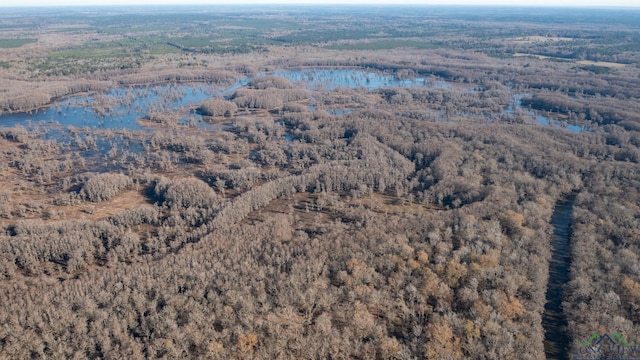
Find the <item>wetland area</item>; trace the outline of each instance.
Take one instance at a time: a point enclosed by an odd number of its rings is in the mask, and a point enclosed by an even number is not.
[[[626,345],[640,343],[640,87],[640,11],[633,9],[387,6],[174,6],[2,8],[0,20],[0,358],[413,359],[576,359],[572,349],[592,349],[594,359],[614,358],[616,348],[602,345],[604,339]]]

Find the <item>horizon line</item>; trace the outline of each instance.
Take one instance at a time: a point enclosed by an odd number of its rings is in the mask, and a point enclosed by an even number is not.
[[[543,8],[600,9],[629,9],[640,10],[640,4],[588,4],[583,3],[579,4],[554,4],[550,3],[536,4],[506,3],[471,3],[462,1],[454,3],[449,3],[435,2],[431,3],[401,2],[392,4],[384,2],[362,2],[358,1],[346,2],[334,2],[330,0],[326,2],[297,3],[293,2],[265,2],[261,1],[225,2],[208,3],[198,2],[191,3],[165,2],[119,3],[77,4],[66,3],[48,4],[39,3],[14,5],[0,3],[0,8],[26,9],[43,8],[94,8],[101,7],[120,8],[147,7],[151,6],[160,7],[217,7],[221,6],[230,7],[237,7],[250,5],[269,6],[323,7],[371,6],[388,7],[471,7],[494,8]]]
[[[59,8],[102,8],[106,7],[113,8],[154,7],[239,7],[253,5],[259,5],[267,7],[274,6],[305,7],[324,7],[331,6],[338,7],[361,6],[396,7],[459,7],[492,8],[520,8],[543,9],[629,9],[640,10],[640,5],[619,5],[615,4],[579,5],[555,5],[551,4],[539,5],[515,4],[475,4],[471,3],[467,4],[462,3],[458,4],[421,4],[409,3],[389,4],[375,3],[371,4],[359,3],[320,3],[302,4],[280,3],[229,3],[207,4],[198,3],[190,4],[172,3],[150,4],[97,4],[93,5],[67,4],[42,4],[12,5],[6,5],[0,4],[0,8],[11,9],[29,9],[40,8],[44,9]]]

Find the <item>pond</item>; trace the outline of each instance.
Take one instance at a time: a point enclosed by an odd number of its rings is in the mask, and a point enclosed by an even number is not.
[[[80,128],[87,127],[93,129],[119,129],[140,130],[144,129],[136,120],[148,115],[152,111],[174,111],[187,108],[193,104],[209,98],[222,91],[205,84],[167,84],[123,89],[114,89],[105,93],[75,96],[56,101],[49,107],[31,112],[8,114],[0,116],[0,126],[8,127],[18,125],[27,125],[31,123],[54,123],[64,126],[71,126]],[[196,121],[203,127],[208,126],[197,113],[181,118],[181,122]]]
[[[425,87],[448,88],[452,87],[447,82],[440,80],[431,80],[421,77],[410,79],[400,78],[391,74],[377,73],[363,70],[343,69],[305,69],[301,70],[296,70],[276,71],[271,74],[286,78],[295,83],[304,83],[309,89],[316,90],[333,90],[340,87],[351,88],[355,88],[362,87],[368,90],[373,90],[384,87]]]
[[[569,131],[574,133],[578,133],[584,131],[589,131],[589,127],[581,126],[570,124],[565,124],[562,122],[554,119],[550,119],[544,116],[536,115],[536,121],[543,125],[549,125],[558,128],[563,128]]]
[[[589,127],[570,124],[568,124],[562,121],[556,119],[552,119],[538,114],[530,110],[524,110],[521,105],[522,99],[524,96],[528,96],[531,94],[517,94],[512,96],[511,100],[508,106],[505,110],[504,113],[507,117],[512,116],[519,111],[523,111],[528,114],[534,117],[537,123],[546,126],[552,126],[556,128],[566,129],[570,132],[574,133],[578,133],[584,131],[590,131]]]

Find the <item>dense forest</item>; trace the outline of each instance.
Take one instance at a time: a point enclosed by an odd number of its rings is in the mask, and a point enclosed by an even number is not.
[[[626,345],[640,342],[640,174],[640,12],[635,10],[565,10],[502,8],[355,7],[281,8],[74,8],[67,11],[10,8],[0,16],[0,328],[0,358],[235,359],[552,359],[550,347],[560,346],[559,358],[586,358],[575,349],[592,345],[592,334],[617,334]],[[557,202],[572,198],[568,279],[560,299],[547,297],[554,228],[550,222]],[[560,302],[567,343],[545,344],[545,303]],[[591,358],[613,358],[612,348],[598,350]]]

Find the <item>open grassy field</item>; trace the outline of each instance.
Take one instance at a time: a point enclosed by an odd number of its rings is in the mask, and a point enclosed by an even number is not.
[[[516,53],[512,55],[515,57],[531,57],[543,60],[563,61],[570,62],[574,62],[581,65],[589,65],[610,68],[614,69],[619,68],[623,68],[629,64],[618,63],[614,62],[600,61],[582,60],[578,60],[567,58],[558,57],[535,54],[521,53]]]
[[[17,48],[29,43],[32,43],[36,42],[36,39],[28,38],[8,39],[6,38],[0,38],[0,48]]]

